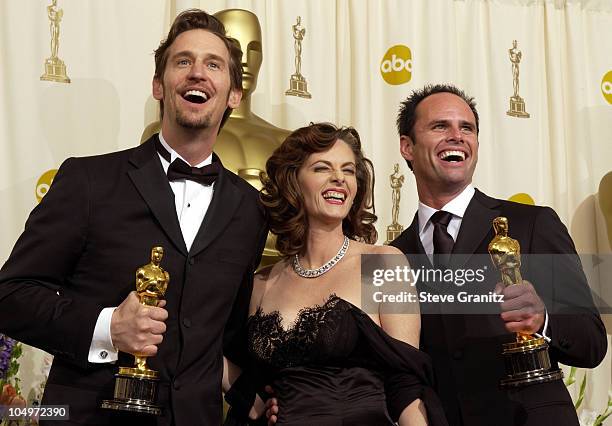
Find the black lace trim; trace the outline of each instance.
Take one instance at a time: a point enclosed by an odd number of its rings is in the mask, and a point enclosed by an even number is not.
[[[264,313],[260,306],[248,320],[249,340],[249,349],[252,355],[259,361],[277,368],[284,368],[316,362],[321,353],[315,349],[315,342],[324,347],[326,342],[333,345],[332,338],[340,318],[351,306],[335,294],[331,294],[323,304],[300,309],[294,321],[288,329],[282,328],[282,317],[278,310]]]

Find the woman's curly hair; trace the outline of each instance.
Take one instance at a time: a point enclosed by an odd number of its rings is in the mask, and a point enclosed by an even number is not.
[[[262,173],[261,179],[263,186],[260,194],[260,198],[267,211],[270,229],[277,237],[276,248],[285,257],[303,252],[308,229],[308,222],[301,190],[298,181],[298,172],[311,154],[330,150],[337,140],[342,140],[350,147],[355,156],[356,168],[357,193],[348,215],[342,222],[343,234],[352,239],[374,244],[378,235],[373,224],[377,218],[374,212],[374,175],[372,162],[363,155],[359,133],[352,127],[337,127],[330,123],[312,123],[296,130],[287,137],[280,147],[276,149],[266,163],[266,174]]]

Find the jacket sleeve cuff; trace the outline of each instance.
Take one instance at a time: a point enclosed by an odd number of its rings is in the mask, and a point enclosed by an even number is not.
[[[240,419],[247,419],[250,410],[254,403],[256,395],[256,386],[254,378],[250,375],[248,371],[244,371],[235,381],[229,390],[225,394],[225,400],[232,408],[233,415]]]

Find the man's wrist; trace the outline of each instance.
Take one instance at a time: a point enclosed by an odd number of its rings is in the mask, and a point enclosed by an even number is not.
[[[549,338],[549,334],[550,334],[548,329],[549,325],[549,316],[547,310],[545,310],[545,317],[544,322],[542,327],[539,331],[538,333],[534,333],[535,336],[538,337],[544,338],[546,342],[550,342],[551,340],[550,336]]]

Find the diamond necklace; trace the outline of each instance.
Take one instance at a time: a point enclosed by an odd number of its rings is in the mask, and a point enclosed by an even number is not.
[[[331,269],[343,258],[347,251],[349,246],[349,238],[345,235],[344,241],[340,249],[336,255],[331,259],[320,267],[315,269],[306,269],[301,266],[299,260],[298,254],[295,254],[293,260],[292,265],[295,272],[300,276],[306,278],[315,278],[320,276],[327,272]]]

